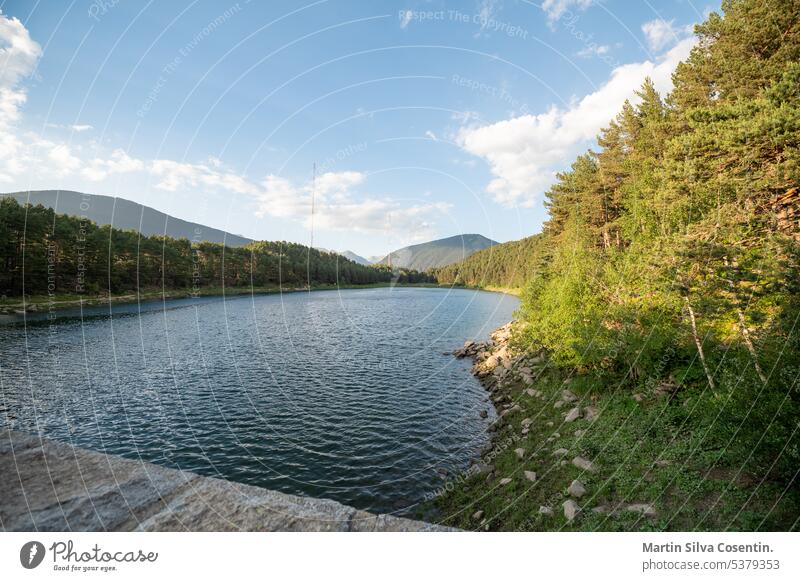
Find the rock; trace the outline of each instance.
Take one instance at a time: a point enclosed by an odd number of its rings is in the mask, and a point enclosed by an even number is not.
[[[580,498],[584,496],[587,492],[585,486],[578,480],[573,480],[568,489],[568,493],[572,496],[576,498]]]
[[[578,504],[573,500],[571,499],[564,502],[563,505],[564,514],[568,521],[571,522],[578,516],[581,510]]]
[[[579,398],[572,392],[568,389],[564,389],[563,391],[562,389],[562,400],[572,403],[573,402],[578,401]]]
[[[656,460],[655,465],[656,465],[660,467],[665,467],[670,465],[671,461],[666,459]]]
[[[578,456],[572,460],[573,465],[582,470],[591,472],[595,472],[596,468],[592,462],[582,457]]]
[[[509,412],[512,413],[520,412],[521,411],[521,407],[517,404],[516,404],[511,408],[510,408]]]
[[[15,531],[203,531],[428,531],[453,529],[386,515],[375,515],[329,500],[302,497],[159,466],[138,460],[130,460],[89,451],[30,435],[3,429],[0,433],[0,511],[4,531]]]
[[[656,517],[656,510],[654,506],[650,504],[642,503],[633,503],[624,508],[628,511],[638,513],[644,516],[651,517]]]
[[[534,389],[528,388],[524,390],[526,394],[532,397],[537,397],[540,395],[540,391]]]
[[[539,513],[540,514],[548,516],[552,516],[553,512],[552,508],[545,506],[540,506],[538,511]]]
[[[536,482],[537,478],[537,476],[536,472],[530,471],[524,471],[524,475],[526,479],[532,482]]]
[[[479,510],[474,513],[473,512],[472,519],[475,520],[481,520],[485,514],[483,510]]]
[[[481,410],[479,414],[481,418],[486,419],[488,416],[488,411],[486,410]]]
[[[507,478],[502,478],[499,482],[500,485],[504,486],[512,482],[512,478],[509,478],[505,477]]]
[[[523,428],[521,431],[521,435],[523,436],[527,436],[529,433],[529,428]]]
[[[521,425],[522,428],[527,428],[532,424],[533,420],[530,418],[526,418],[522,420],[520,425]]]
[[[521,448],[518,448],[514,450],[514,452],[518,458],[518,459],[522,460],[523,459],[525,454],[525,450]]]
[[[554,449],[553,455],[558,457],[562,457],[568,454],[570,452],[565,448],[559,448],[555,450]]]
[[[553,427],[554,426],[554,422],[550,421],[549,421],[545,424],[549,427]]]
[[[592,507],[592,512],[600,514],[608,514],[612,512],[610,507],[606,505],[599,505],[593,508]]]
[[[643,402],[645,398],[643,394],[635,393],[637,394],[633,394],[632,398],[638,403],[639,403]]]
[[[580,429],[579,429],[574,432],[574,436],[577,438],[581,438],[586,432],[586,430]]]
[[[582,417],[582,413],[580,407],[575,407],[570,410],[567,414],[564,421],[567,423],[570,423]]]
[[[562,400],[558,400],[560,401],[555,402],[553,407],[556,409],[558,409],[564,406],[567,402],[566,402]]]
[[[584,417],[589,421],[595,421],[599,416],[599,411],[597,407],[593,406],[585,407],[584,413]]]

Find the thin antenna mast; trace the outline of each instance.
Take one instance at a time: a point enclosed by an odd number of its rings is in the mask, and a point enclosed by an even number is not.
[[[310,242],[307,261],[307,277],[308,291],[310,294],[311,288],[310,263],[310,258],[313,247],[314,239],[314,224],[315,202],[316,172],[316,162],[314,162],[312,168],[311,206],[310,231]]]

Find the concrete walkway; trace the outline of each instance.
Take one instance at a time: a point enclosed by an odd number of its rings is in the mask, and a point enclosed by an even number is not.
[[[441,531],[454,530],[418,521],[383,515],[374,515],[333,501],[296,496],[127,459],[77,448],[70,445],[0,428],[0,529],[8,531],[390,531]]]

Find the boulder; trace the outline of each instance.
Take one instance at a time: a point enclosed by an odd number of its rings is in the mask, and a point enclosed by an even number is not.
[[[581,510],[578,504],[573,500],[571,499],[564,502],[563,505],[564,514],[567,520],[571,523],[578,516]]]
[[[568,454],[569,451],[565,448],[559,448],[555,450],[554,449],[553,455],[558,457],[562,457]]]
[[[599,416],[599,411],[597,407],[593,406],[587,406],[584,411],[584,417],[589,421],[595,421]]]
[[[577,480],[573,480],[568,489],[568,493],[572,496],[576,498],[580,498],[584,496],[587,492],[585,487],[581,481]]]
[[[532,482],[536,482],[537,478],[537,476],[536,472],[530,471],[524,471],[524,475],[526,479]]]
[[[578,456],[572,460],[573,465],[582,470],[590,472],[595,472],[596,468],[592,462],[582,457]]]
[[[652,504],[640,503],[635,503],[627,506],[624,508],[628,511],[638,513],[644,516],[651,517],[655,517],[657,513],[655,508]]]
[[[563,390],[562,391],[562,400],[572,403],[573,402],[578,401],[579,398],[571,391],[569,389],[565,389]]]
[[[500,486],[504,486],[512,482],[512,479],[507,477],[506,478],[502,478],[499,482]]]
[[[518,459],[522,460],[524,458],[525,454],[525,450],[521,448],[518,448],[514,450],[514,452],[518,458]]]
[[[475,520],[481,520],[485,514],[483,510],[479,510],[474,513],[473,512],[472,519]]]
[[[570,423],[582,417],[582,413],[580,407],[575,407],[570,410],[565,417],[564,421],[567,423]]]

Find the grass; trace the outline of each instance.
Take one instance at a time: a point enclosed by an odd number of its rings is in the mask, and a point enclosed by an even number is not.
[[[529,386],[517,381],[507,386],[503,392],[522,408],[499,419],[495,436],[494,477],[478,474],[458,482],[447,492],[421,509],[441,524],[472,530],[524,531],[656,531],[791,530],[796,527],[800,506],[799,491],[767,476],[750,472],[751,467],[715,447],[714,424],[703,422],[692,410],[705,405],[703,394],[690,392],[660,397],[651,396],[639,404],[628,391],[613,394],[596,379],[570,382],[569,388],[582,399],[581,405],[594,405],[601,413],[594,422],[583,419],[564,424],[564,413],[576,404],[555,408],[565,384],[563,375],[553,369],[544,371],[532,387],[542,392],[542,397],[532,397],[523,391]],[[566,491],[573,479],[580,479],[588,493],[576,502],[584,509],[573,523],[566,521],[561,504],[570,497]],[[654,518],[623,510],[611,515],[591,511],[598,506],[615,507],[623,503],[651,503],[658,512]],[[577,468],[570,461],[578,455],[593,461],[597,470],[592,473]],[[528,437],[519,437],[523,418],[533,419]],[[555,448],[566,448],[570,452],[562,459],[552,455]],[[522,471],[536,471],[537,482],[528,481]],[[538,513],[541,505],[553,508],[553,516]],[[498,483],[501,477],[512,477],[512,482],[503,486]],[[513,452],[516,447],[525,450],[523,461]],[[485,514],[479,520],[472,517],[479,509]]]

